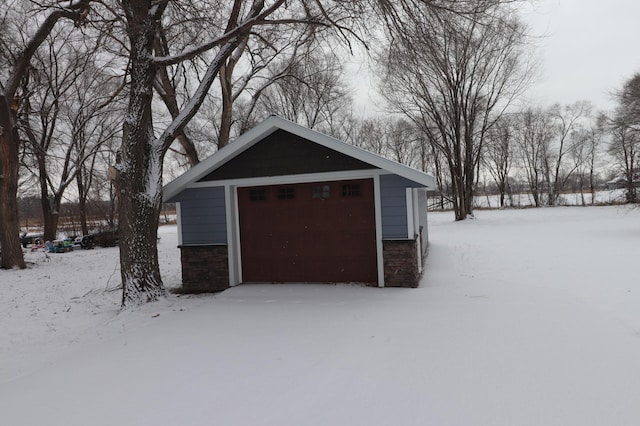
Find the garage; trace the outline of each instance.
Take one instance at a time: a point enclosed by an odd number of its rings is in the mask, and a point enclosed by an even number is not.
[[[417,287],[422,275],[428,244],[427,213],[427,192],[436,188],[431,175],[273,115],[165,186],[163,192],[164,202],[175,202],[182,270],[182,291],[191,293],[220,291],[245,283],[358,283],[378,287]]]
[[[242,276],[243,282],[346,282],[377,283],[377,275],[373,179],[352,180],[238,188],[238,198]]]

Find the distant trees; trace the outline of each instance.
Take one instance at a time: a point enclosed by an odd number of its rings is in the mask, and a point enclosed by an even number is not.
[[[56,239],[61,202],[68,188],[74,184],[78,185],[78,194],[82,208],[84,206],[88,165],[92,163],[98,150],[117,133],[118,119],[112,105],[118,87],[114,85],[111,76],[97,65],[95,53],[97,46],[88,41],[84,35],[74,36],[73,30],[62,28],[51,34],[33,59],[29,73],[22,81],[24,97],[19,116],[19,133],[23,136],[27,153],[24,170],[34,175],[39,187],[44,221],[43,235],[46,241]],[[88,232],[85,219],[84,231]]]
[[[0,228],[1,268],[26,267],[18,237],[19,231],[17,197],[20,138],[18,132],[18,114],[25,94],[21,92],[21,84],[28,73],[32,58],[60,20],[69,19],[79,23],[89,11],[89,0],[79,0],[43,9],[43,15],[38,14],[30,19],[23,19],[26,14],[21,2],[13,1],[8,4],[7,12],[0,17],[0,42],[3,46],[0,50],[3,71],[0,75]]]
[[[344,115],[350,107],[350,98],[342,77],[344,70],[339,58],[334,53],[325,53],[317,46],[310,46],[294,61],[287,60],[281,72],[276,72],[272,83],[261,91],[261,97],[258,102],[258,109],[266,115],[266,113],[276,114],[310,128],[331,133],[332,123],[337,115]]]
[[[429,8],[416,8],[401,29],[392,33],[391,42],[380,58],[384,65],[383,92],[391,107],[415,123],[423,134],[426,141],[442,154],[450,179],[452,191],[451,197],[456,220],[462,220],[473,213],[473,198],[477,173],[487,135],[506,108],[527,86],[531,78],[532,66],[526,41],[526,28],[511,9],[499,3],[487,6],[479,1],[477,12],[472,18],[440,10],[436,14]]]
[[[505,194],[511,194],[509,175],[513,166],[515,152],[516,148],[514,145],[516,127],[514,117],[506,114],[495,121],[494,125],[488,130],[482,154],[482,166],[488,171],[495,183],[500,197],[499,203],[500,207],[505,207]]]
[[[423,146],[420,132],[415,124],[400,116],[383,116],[366,118],[360,120],[352,119],[349,125],[349,131],[344,135],[339,135],[343,140],[384,157],[391,159],[399,163],[417,168],[421,168],[420,162],[421,158],[420,151]]]
[[[611,136],[611,140],[607,150],[614,159],[618,170],[624,175],[626,187],[626,200],[630,203],[638,202],[636,183],[640,180],[639,164],[640,160],[640,74],[636,74],[625,82],[622,88],[616,95],[617,107],[609,119],[607,125]]]

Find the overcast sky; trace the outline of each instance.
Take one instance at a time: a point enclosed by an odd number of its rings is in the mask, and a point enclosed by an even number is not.
[[[640,0],[531,0],[522,6],[522,19],[529,23],[532,33],[538,36],[534,39],[538,47],[536,54],[541,64],[540,77],[525,95],[525,103],[546,106],[554,103],[569,104],[579,100],[590,100],[597,109],[611,109],[614,105],[610,95],[636,72],[640,72]],[[361,109],[364,113],[380,109],[380,98],[376,93],[375,82],[370,79],[363,57],[355,56],[348,64],[350,74],[354,76],[353,83],[357,111]]]
[[[620,87],[624,81],[640,70],[640,2],[636,0],[532,0],[532,6],[523,9],[523,19],[529,23],[533,32],[542,36],[538,41],[538,54],[542,63],[542,72],[538,83],[533,86],[528,93],[528,98],[533,102],[545,105],[557,102],[565,104],[584,99],[592,101],[598,108],[611,108],[613,104],[610,98],[610,93]]]

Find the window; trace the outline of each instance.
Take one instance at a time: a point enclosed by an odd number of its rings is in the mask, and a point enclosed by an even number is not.
[[[266,200],[266,189],[262,188],[258,188],[260,189],[250,189],[249,193],[250,199],[250,201],[262,201]]]
[[[313,187],[312,194],[312,198],[315,199],[328,199],[330,196],[330,185],[316,185]]]
[[[356,197],[361,195],[361,186],[358,184],[344,184],[346,185],[342,185],[342,196],[345,197]]]
[[[286,187],[282,188],[278,188],[278,194],[277,196],[279,200],[283,200],[294,199],[295,197],[295,192],[293,187]]]

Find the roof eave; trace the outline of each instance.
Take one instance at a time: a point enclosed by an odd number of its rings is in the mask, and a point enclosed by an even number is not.
[[[271,116],[252,129],[235,139],[233,143],[221,149],[163,187],[163,200],[169,201],[190,184],[203,178],[217,167],[225,163],[246,150],[275,131],[281,129],[344,154],[361,160],[374,166],[406,178],[429,189],[435,189],[435,181],[433,176],[390,160],[355,146],[344,143],[332,137],[307,128],[277,116]]]

